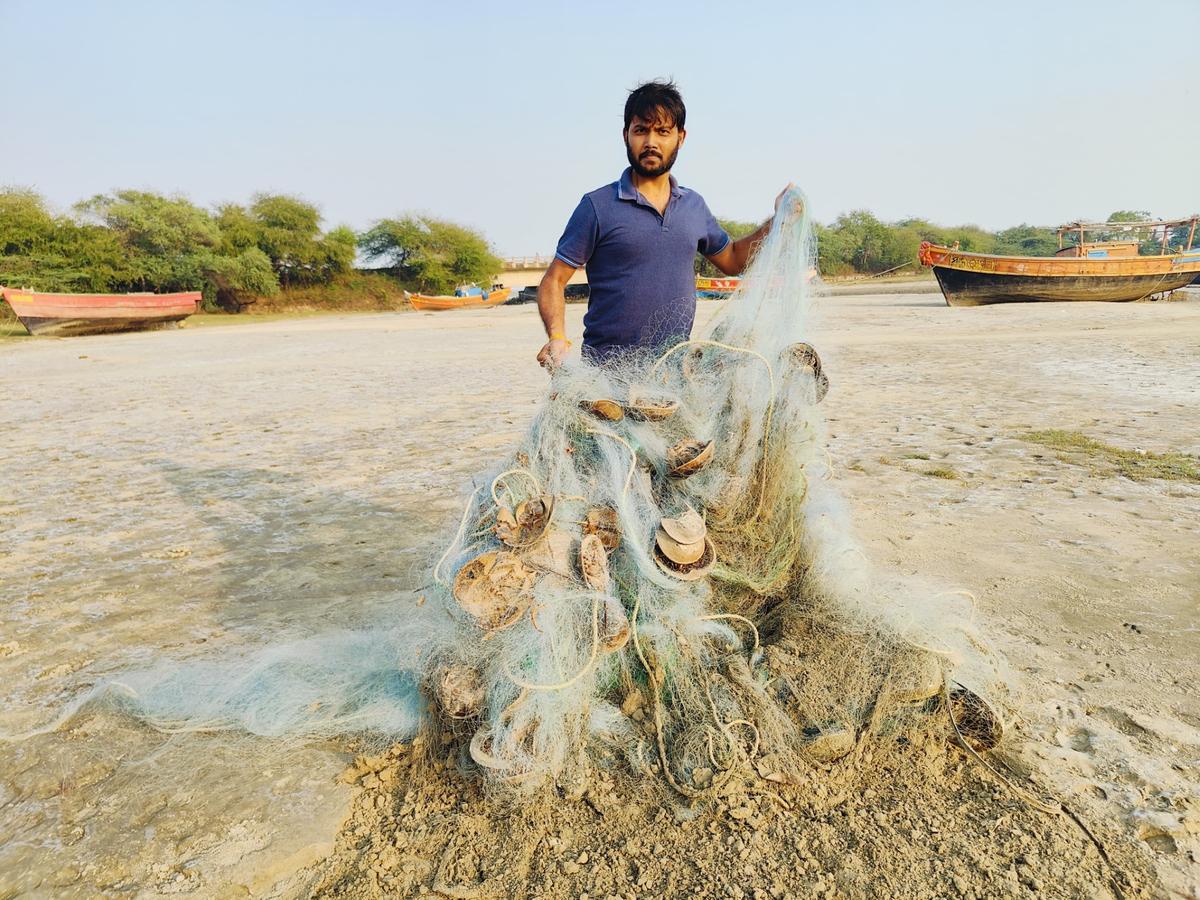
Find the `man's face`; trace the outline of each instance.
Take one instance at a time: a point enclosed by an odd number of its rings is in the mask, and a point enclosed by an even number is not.
[[[639,176],[649,178],[660,176],[670,171],[686,136],[686,132],[677,128],[675,124],[659,115],[653,122],[634,116],[624,134],[628,161],[633,169]]]

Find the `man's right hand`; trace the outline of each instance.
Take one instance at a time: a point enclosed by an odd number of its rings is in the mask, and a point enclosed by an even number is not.
[[[561,364],[571,344],[565,339],[550,339],[543,347],[537,355],[537,362],[551,372]]]

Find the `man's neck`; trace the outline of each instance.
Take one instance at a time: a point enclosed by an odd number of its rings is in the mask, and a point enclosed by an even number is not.
[[[665,207],[671,191],[670,173],[665,172],[660,175],[651,177],[641,176],[636,170],[631,172],[633,187],[661,211]]]

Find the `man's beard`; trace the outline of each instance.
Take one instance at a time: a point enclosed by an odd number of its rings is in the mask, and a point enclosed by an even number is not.
[[[641,177],[652,178],[668,173],[674,165],[680,148],[678,144],[667,160],[663,161],[661,157],[651,156],[646,161],[652,166],[659,164],[653,168],[649,168],[640,160],[634,156],[630,145],[626,141],[627,158],[635,173]]]

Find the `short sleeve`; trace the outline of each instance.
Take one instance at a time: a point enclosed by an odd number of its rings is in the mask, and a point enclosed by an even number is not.
[[[703,207],[704,223],[703,234],[698,242],[697,249],[702,256],[709,257],[721,252],[729,243],[731,239],[727,232],[722,227],[705,203]]]
[[[574,268],[581,268],[588,262],[595,248],[599,233],[599,224],[593,202],[585,195],[581,200],[569,220],[557,246],[556,257]]]

